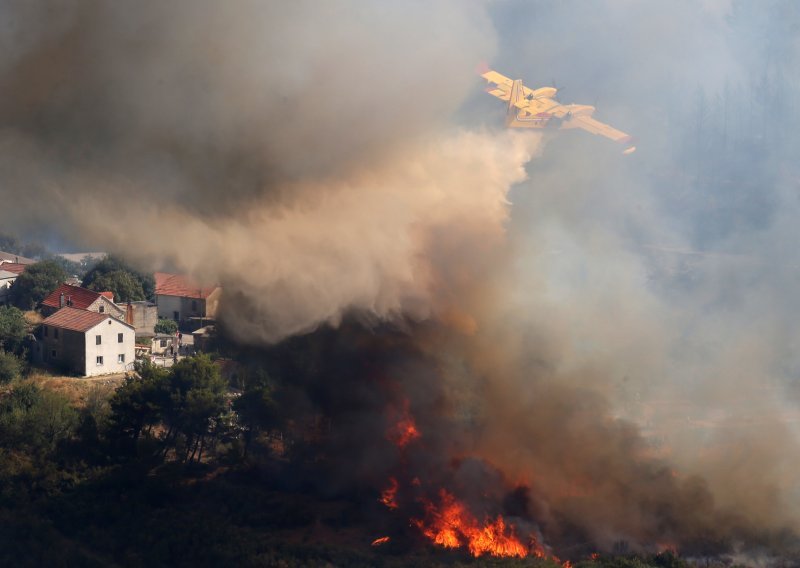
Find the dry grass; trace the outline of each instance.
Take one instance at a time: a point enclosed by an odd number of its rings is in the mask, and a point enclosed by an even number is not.
[[[32,310],[24,312],[24,317],[27,322],[30,326],[35,326],[39,324],[44,320],[43,316],[37,311]]]
[[[87,378],[81,378],[61,376],[53,376],[39,370],[34,370],[28,378],[40,387],[49,389],[64,395],[74,406],[81,407],[86,405],[90,398],[98,396],[105,397],[109,396],[124,382],[125,374],[118,374]]]

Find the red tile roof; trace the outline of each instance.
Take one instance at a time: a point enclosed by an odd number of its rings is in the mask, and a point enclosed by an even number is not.
[[[114,296],[113,292],[109,291],[104,291],[99,293],[101,295],[113,302],[114,298]]]
[[[8,262],[0,263],[0,270],[4,270],[10,272],[12,272],[18,275],[22,273],[26,269],[26,264],[20,263]]]
[[[155,281],[155,293],[158,295],[164,295],[191,298],[205,299],[219,287],[217,286],[205,287],[201,287],[190,280],[187,276],[183,275],[160,272],[154,273]]]
[[[64,295],[64,306],[70,306],[74,308],[86,309],[102,295],[100,293],[77,286],[64,283],[61,285],[42,301],[41,305],[54,308],[61,308],[60,297],[63,292]]]
[[[85,332],[98,324],[111,317],[109,314],[104,314],[93,312],[87,310],[70,307],[64,307],[51,316],[45,319],[41,324],[79,332]]]

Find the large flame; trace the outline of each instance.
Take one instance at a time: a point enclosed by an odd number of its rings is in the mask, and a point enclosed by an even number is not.
[[[485,554],[501,557],[524,557],[530,554],[537,556],[545,556],[538,543],[533,542],[530,547],[523,545],[516,535],[514,528],[507,525],[504,519],[499,515],[493,520],[486,518],[481,525],[461,502],[457,501],[453,495],[443,489],[439,493],[440,502],[438,506],[427,500],[423,501],[425,508],[425,518],[411,520],[434,544],[447,548],[458,548],[466,546],[473,556],[479,557]]]

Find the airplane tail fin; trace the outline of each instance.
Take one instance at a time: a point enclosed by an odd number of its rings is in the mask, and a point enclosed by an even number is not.
[[[516,104],[522,99],[522,80],[514,80],[512,83],[508,104],[506,118],[506,126],[509,126],[516,122],[519,110]]]

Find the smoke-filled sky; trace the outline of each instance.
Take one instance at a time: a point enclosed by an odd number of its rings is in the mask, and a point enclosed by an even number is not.
[[[145,269],[172,269],[224,285],[223,320],[241,340],[269,343],[337,321],[350,312],[379,320],[438,320],[469,344],[470,363],[489,375],[498,371],[482,447],[512,470],[556,464],[547,451],[516,452],[550,423],[510,424],[506,416],[521,416],[542,403],[510,394],[525,391],[529,369],[546,369],[547,380],[606,400],[592,409],[637,422],[683,472],[703,475],[719,506],[743,511],[764,527],[799,526],[797,375],[797,302],[800,173],[792,159],[800,150],[798,9],[792,1],[685,0],[655,3],[624,1],[375,2],[136,2],[11,0],[0,5],[0,221],[4,230],[72,247],[117,252]],[[612,143],[581,132],[504,132],[502,104],[485,94],[474,69],[481,61],[532,86],[558,84],[561,101],[596,105],[596,117],[638,137],[638,152],[624,157]]]

